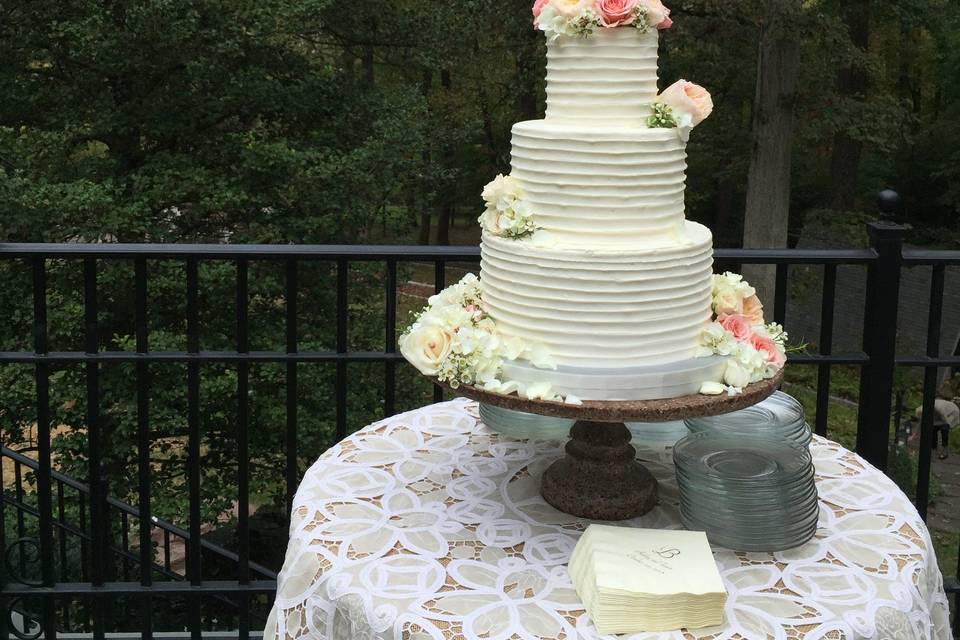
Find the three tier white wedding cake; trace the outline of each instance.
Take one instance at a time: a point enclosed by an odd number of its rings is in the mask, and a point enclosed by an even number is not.
[[[714,106],[708,91],[683,79],[658,94],[658,45],[660,32],[672,24],[669,10],[658,0],[539,0],[534,7],[534,23],[547,37],[547,106],[545,119],[518,123],[513,127],[511,175],[497,177],[484,191],[482,262],[479,280],[472,276],[431,299],[428,307],[401,338],[401,352],[422,372],[453,384],[473,384],[493,391],[546,399],[635,400],[669,398],[695,393],[735,392],[751,382],[770,377],[784,364],[784,335],[780,327],[766,324],[754,290],[736,274],[714,276],[711,230],[685,219],[686,144],[692,129],[709,116]]]

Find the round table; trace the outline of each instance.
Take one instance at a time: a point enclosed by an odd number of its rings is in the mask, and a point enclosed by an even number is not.
[[[265,638],[333,640],[473,640],[600,639],[569,580],[566,563],[587,522],[562,513],[547,505],[539,495],[539,475],[563,453],[563,443],[518,441],[497,435],[479,421],[476,403],[460,399],[396,416],[365,428],[327,451],[306,473],[295,500],[285,564],[279,578],[277,598],[265,631]],[[714,547],[714,554],[729,594],[722,628],[616,636],[626,640],[761,639],[950,638],[947,600],[928,531],[912,504],[891,480],[856,455],[825,439],[815,438],[811,445],[821,502],[818,534],[805,546],[782,553],[745,553]],[[623,525],[667,529],[682,529],[670,450],[637,442],[638,453],[661,483],[660,503],[652,512]]]

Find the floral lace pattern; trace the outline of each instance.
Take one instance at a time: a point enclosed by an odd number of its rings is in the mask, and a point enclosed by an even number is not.
[[[538,479],[548,465],[563,454],[562,443],[533,443],[502,438],[479,422],[476,403],[457,400],[386,419],[357,433],[326,452],[306,474],[296,497],[285,564],[279,579],[277,598],[265,631],[265,638],[329,640],[573,640],[600,639],[570,582],[565,564],[587,522],[559,512],[541,500]],[[622,640],[849,639],[861,638],[950,640],[947,602],[928,531],[910,501],[886,476],[852,453],[827,440],[816,437],[811,445],[821,502],[818,534],[808,545],[784,553],[762,554],[713,549],[729,594],[723,627],[621,636]],[[660,506],[627,524],[650,528],[679,528],[678,495],[669,455],[640,446],[638,453],[661,483]]]

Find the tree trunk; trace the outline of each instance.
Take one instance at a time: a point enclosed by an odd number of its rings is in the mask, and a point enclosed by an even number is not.
[[[733,240],[733,238],[723,238],[724,230],[729,229],[733,212],[734,201],[736,193],[734,182],[729,178],[725,178],[717,184],[714,199],[714,215],[712,227],[720,239],[728,239]]]
[[[766,19],[761,30],[752,128],[753,146],[749,170],[744,225],[743,246],[749,248],[779,248],[786,247],[790,207],[792,142],[794,123],[793,116],[794,98],[799,71],[800,47],[796,30],[790,26],[783,0],[765,0]],[[771,266],[747,265],[743,274],[757,289],[762,300],[772,301],[775,289],[775,271]]]
[[[449,233],[451,224],[453,206],[449,199],[451,195],[447,192],[440,195],[441,201],[438,214],[438,218],[436,234],[436,244],[443,246],[450,245]],[[445,68],[441,72],[441,86],[444,92],[449,92],[452,87],[452,80],[450,70]]]
[[[834,137],[831,167],[830,208],[840,211],[853,209],[856,201],[858,177],[863,145],[861,141],[853,138],[845,131],[837,131]],[[841,14],[853,44],[865,56],[869,47],[871,0],[841,0]],[[865,96],[868,84],[867,68],[861,63],[855,62],[838,73],[838,92],[842,100]]]

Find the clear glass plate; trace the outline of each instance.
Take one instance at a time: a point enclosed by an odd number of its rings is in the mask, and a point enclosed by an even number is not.
[[[773,482],[779,484],[806,471],[813,464],[808,450],[791,442],[775,437],[755,435],[747,439],[740,435],[713,431],[696,433],[679,441],[674,447],[674,460],[677,467],[686,470],[691,477],[717,478],[726,481],[740,481],[748,483]]]

